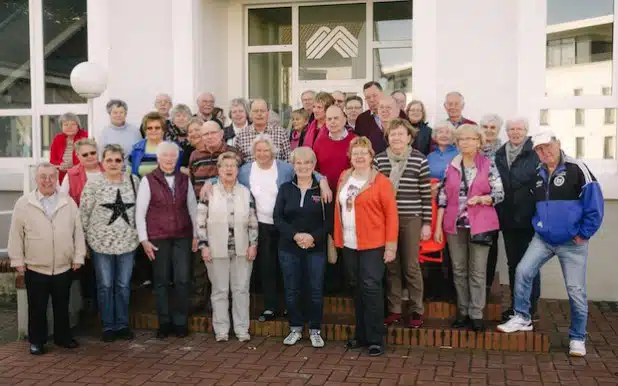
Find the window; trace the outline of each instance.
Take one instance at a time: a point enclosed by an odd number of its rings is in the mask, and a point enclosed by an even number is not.
[[[32,123],[30,114],[25,116],[0,116],[0,157],[32,157],[32,141],[31,132]]]
[[[605,108],[604,111],[604,124],[615,124],[615,116],[616,110],[614,109],[609,108]]]
[[[605,138],[604,136],[603,151],[603,158],[606,159],[615,159],[615,147],[614,136],[606,136]]]
[[[399,41],[412,39],[412,1],[400,1],[398,2],[376,2],[373,4],[374,24],[373,22],[374,41]]]
[[[575,109],[575,125],[579,126],[583,126],[585,121],[585,110],[583,109]]]
[[[581,159],[579,158],[584,158],[585,154],[584,147],[585,140],[584,142],[584,137],[576,137],[575,140],[575,150],[576,158]]]
[[[546,109],[542,109],[540,112],[540,124],[541,126],[545,126],[549,125],[549,111]]]
[[[290,85],[292,69],[292,57],[291,53],[272,52],[274,53],[254,53],[249,55],[249,73],[252,74],[249,81],[249,98],[264,98],[268,103],[271,110],[271,114],[270,119],[274,119],[273,112],[279,115],[280,124],[286,127],[291,113],[291,106]]]
[[[1,25],[0,34],[0,109],[31,108],[31,101],[30,47],[29,24],[29,0],[14,0],[0,6],[0,21]],[[17,118],[11,116],[10,120],[14,123]],[[0,144],[6,140],[3,134]],[[0,124],[0,130],[4,130],[4,125]],[[5,153],[0,148],[0,155]]]
[[[288,45],[292,44],[292,11],[290,7],[284,8],[274,8],[252,9],[248,11],[248,34],[250,46],[273,45]]]
[[[573,95],[576,96],[581,96],[583,94],[583,90],[582,88],[578,88],[573,90]]]
[[[389,94],[396,90],[401,90],[411,95],[412,89],[412,48],[385,48],[383,49],[374,49],[374,70],[373,79],[378,80],[383,86],[385,93]]]

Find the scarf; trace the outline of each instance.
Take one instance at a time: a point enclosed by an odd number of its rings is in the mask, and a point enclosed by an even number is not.
[[[496,151],[500,148],[502,144],[500,139],[496,138],[493,143],[485,145],[483,149],[482,150],[482,154],[486,157],[493,161],[494,160]]]
[[[393,153],[390,147],[387,148],[386,151],[388,157],[391,165],[391,169],[389,177],[394,188],[396,193],[398,191],[400,179],[402,176],[407,166],[408,158],[412,148],[408,145],[402,155],[397,155]]]
[[[522,141],[519,145],[515,146],[509,141],[508,143],[507,141],[505,148],[508,167],[510,168],[512,164],[517,157],[521,152],[523,149],[524,145],[526,141]]]

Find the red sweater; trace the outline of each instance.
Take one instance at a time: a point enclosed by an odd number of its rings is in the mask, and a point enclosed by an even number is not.
[[[62,132],[55,136],[50,147],[50,163],[54,165],[61,165],[64,152],[66,148],[67,135]],[[88,132],[80,128],[74,137],[74,143],[84,138],[88,138]],[[79,163],[79,159],[78,159],[74,148],[73,153],[73,167]],[[59,179],[58,183],[61,184],[67,171],[59,171]]]
[[[349,144],[357,135],[349,131],[347,135],[343,140],[336,141],[331,139],[329,135],[319,136],[316,141],[313,148],[317,159],[316,170],[327,178],[330,189],[334,192],[336,191],[337,183],[342,172],[351,167],[348,155]]]

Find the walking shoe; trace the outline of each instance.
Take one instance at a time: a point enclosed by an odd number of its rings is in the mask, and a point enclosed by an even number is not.
[[[481,332],[485,330],[483,320],[481,319],[470,319],[470,326],[473,331],[477,332]]]
[[[385,351],[384,352],[384,347],[380,345],[371,345],[370,347],[369,345],[368,351],[369,355],[374,357],[383,355]]]
[[[237,338],[239,342],[246,342],[250,340],[251,339],[249,334],[247,333],[245,334],[237,334]]]
[[[525,320],[520,314],[516,314],[506,322],[497,326],[497,330],[502,332],[509,333],[520,331],[533,331],[533,326],[531,320]]]
[[[301,341],[302,335],[300,331],[298,331],[292,330],[287,337],[283,340],[284,345],[290,345],[288,346],[295,345],[300,339]]]
[[[219,334],[221,335],[216,335],[215,340],[216,338],[216,342],[227,342],[228,340],[228,335],[226,334]]]
[[[170,329],[170,325],[166,324],[164,324],[159,327],[156,333],[156,338],[159,339],[164,339],[168,337],[169,335]]]
[[[502,323],[503,323],[507,322],[510,318],[514,316],[514,314],[515,314],[513,309],[509,309],[501,313],[501,319]]]
[[[355,339],[351,339],[347,341],[346,346],[345,346],[347,350],[357,350],[361,349],[367,345]]]
[[[263,313],[259,316],[258,321],[261,322],[271,321],[275,319],[276,319],[276,314],[274,311],[270,310],[266,310],[262,312]]]
[[[452,325],[453,328],[465,328],[469,326],[471,322],[469,317],[460,315],[455,320]]]
[[[135,336],[133,332],[128,328],[123,328],[117,331],[116,332],[116,338],[123,340],[130,340],[134,339]]]
[[[570,356],[579,357],[584,357],[586,354],[585,342],[580,340],[570,340],[569,349],[569,354]]]
[[[113,342],[116,338],[116,333],[112,330],[104,330],[102,334],[102,341],[108,343]]]
[[[188,336],[189,335],[189,331],[187,326],[174,326],[174,328],[175,334],[177,338],[183,338]]]
[[[319,330],[315,331],[311,331],[310,333],[310,337],[311,343],[314,348],[320,348],[324,347],[325,343],[320,334]]]
[[[400,322],[401,318],[401,313],[389,313],[387,317],[385,318],[384,323],[385,326],[389,326],[395,323],[396,323]]]
[[[422,326],[424,322],[423,319],[423,315],[419,313],[415,312],[413,312],[411,317],[409,319],[407,325],[408,328],[418,328]]]

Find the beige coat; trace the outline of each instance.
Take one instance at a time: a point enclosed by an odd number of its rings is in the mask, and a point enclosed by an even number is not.
[[[58,193],[57,204],[51,218],[47,216],[41,203],[37,197],[36,190],[21,197],[15,205],[12,218],[8,244],[8,252],[12,267],[26,266],[29,270],[48,275],[62,274],[72,268],[72,264],[83,264],[86,251],[85,241],[78,208],[72,199],[64,193]]]

